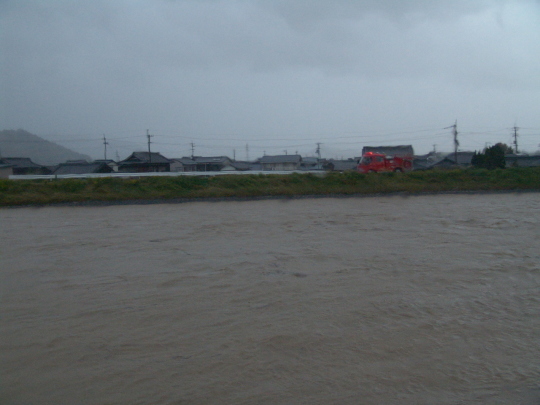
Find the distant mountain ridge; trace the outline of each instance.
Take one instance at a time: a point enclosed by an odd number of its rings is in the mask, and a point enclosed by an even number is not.
[[[21,129],[17,130],[4,130],[0,131],[0,157],[27,157],[36,163],[43,165],[54,165],[65,162],[68,160],[83,160],[92,161],[92,157],[75,152],[69,149],[46,140],[38,136]]]

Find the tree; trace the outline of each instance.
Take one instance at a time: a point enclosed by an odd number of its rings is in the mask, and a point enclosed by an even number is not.
[[[475,152],[471,162],[473,166],[488,169],[505,168],[505,154],[511,153],[513,152],[512,148],[502,143],[498,143],[490,147],[484,149],[483,153],[479,153]]]
[[[514,149],[506,144],[500,142],[494,145],[496,146],[500,146],[498,147],[502,148],[504,154],[512,154],[514,153]]]

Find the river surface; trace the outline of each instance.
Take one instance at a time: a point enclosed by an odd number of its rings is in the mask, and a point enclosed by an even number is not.
[[[516,404],[540,405],[540,193],[395,197],[335,198],[88,207],[57,207],[0,209],[0,371],[0,402],[4,404]]]

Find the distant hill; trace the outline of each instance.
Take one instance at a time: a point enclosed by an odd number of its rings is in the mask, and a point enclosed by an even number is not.
[[[92,158],[86,155],[78,153],[32,134],[24,130],[21,129],[17,130],[4,130],[0,131],[0,157],[27,157],[36,163],[43,165],[53,165],[71,160],[83,160],[92,161]]]

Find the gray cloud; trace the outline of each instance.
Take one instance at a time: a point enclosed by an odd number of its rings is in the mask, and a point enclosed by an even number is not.
[[[309,152],[317,139],[344,153],[367,142],[413,142],[420,152],[437,143],[449,149],[452,140],[438,131],[457,118],[472,136],[461,143],[466,148],[481,148],[486,142],[509,141],[505,129],[517,122],[532,129],[522,137],[534,149],[536,128],[540,129],[537,111],[540,99],[540,4],[536,1],[517,0],[453,1],[292,1],[271,0],[249,1],[24,1],[0,2],[0,23],[2,27],[2,92],[5,96],[0,117],[5,128],[24,128],[38,134],[48,134],[73,141],[72,148],[89,147],[99,149],[99,141],[90,146],[77,139],[98,138],[105,132],[116,138],[121,152],[144,142],[146,127],[156,131],[155,142],[175,154],[187,154],[190,140],[207,147],[206,152],[226,153],[250,143],[254,153],[278,151],[295,144]],[[403,136],[404,129],[419,129],[415,136]],[[431,136],[421,131],[432,127]]]

